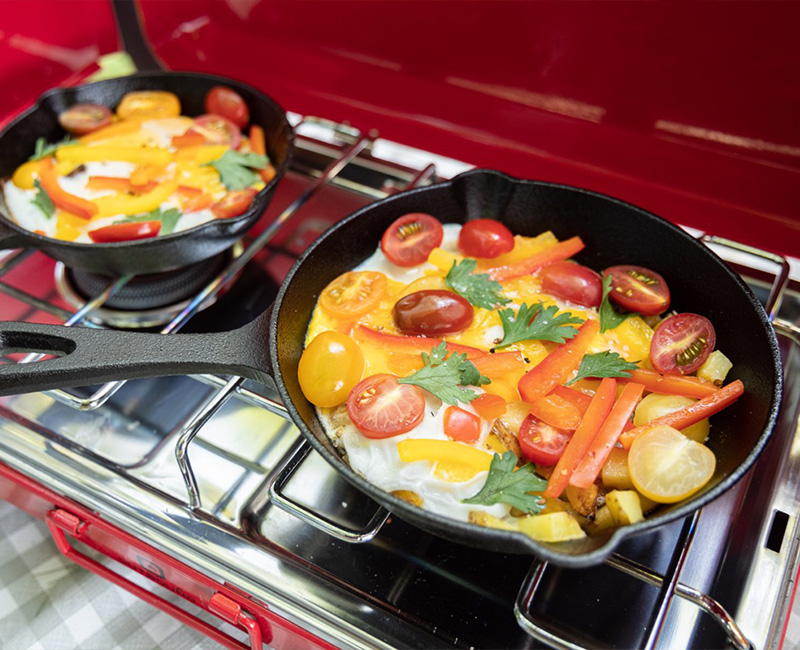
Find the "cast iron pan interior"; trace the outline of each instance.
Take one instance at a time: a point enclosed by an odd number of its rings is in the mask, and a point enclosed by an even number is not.
[[[295,421],[316,450],[348,480],[397,515],[430,532],[461,543],[504,552],[530,552],[561,565],[577,567],[599,563],[626,537],[686,516],[732,486],[754,462],[768,440],[777,415],[781,389],[781,368],[776,336],[762,307],[742,280],[711,251],[671,223],[631,205],[588,191],[548,183],[516,180],[496,172],[479,170],[468,172],[436,186],[408,191],[365,207],[322,235],[291,269],[276,300],[270,336],[270,348],[280,393]],[[675,310],[705,314],[716,326],[718,347],[734,362],[727,381],[742,379],[747,392],[733,405],[713,418],[709,446],[717,457],[717,470],[711,482],[693,498],[672,506],[665,506],[640,523],[573,542],[547,544],[535,542],[521,534],[479,527],[442,518],[415,507],[375,487],[348,467],[327,437],[298,384],[297,369],[307,326],[317,297],[328,282],[372,255],[385,229],[398,217],[409,212],[428,212],[445,223],[463,223],[468,220],[487,217],[501,220],[515,233],[533,236],[550,229],[560,240],[579,234],[587,246],[575,259],[598,271],[615,264],[634,264],[652,268],[667,279]]]
[[[281,107],[266,95],[245,84],[213,75],[183,72],[153,72],[49,91],[40,97],[36,104],[9,124],[0,135],[0,179],[10,177],[16,168],[33,154],[37,138],[45,137],[48,142],[58,142],[66,136],[57,121],[58,113],[77,103],[98,103],[113,109],[127,92],[138,90],[166,90],[174,93],[180,98],[183,115],[196,116],[206,113],[203,105],[206,92],[216,85],[226,85],[236,90],[248,105],[252,124],[258,124],[264,129],[268,155],[276,171],[276,176],[256,196],[250,209],[240,216],[230,219],[219,219],[179,233],[144,240],[106,244],[82,244],[62,241],[41,236],[18,226],[9,217],[9,210],[0,198],[0,248],[35,247],[71,266],[106,275],[145,274],[166,271],[209,258],[229,247],[256,223],[266,209],[279,181],[287,169],[293,146],[293,132]]]

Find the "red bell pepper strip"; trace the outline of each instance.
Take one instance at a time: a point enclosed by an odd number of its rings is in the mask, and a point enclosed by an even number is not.
[[[682,409],[655,419],[643,425],[631,429],[620,436],[620,441],[626,449],[630,448],[633,441],[640,433],[655,426],[664,425],[681,430],[715,414],[736,401],[744,393],[744,387],[741,380],[736,380],[717,390],[713,393]]]
[[[542,267],[552,263],[565,260],[573,256],[585,247],[580,237],[575,237],[559,242],[552,246],[537,252],[525,259],[502,266],[492,268],[488,270],[490,279],[497,281],[503,281],[531,274]]]
[[[589,345],[599,331],[599,321],[591,319],[584,322],[577,335],[567,341],[553,351],[519,380],[518,389],[523,400],[530,404],[550,393],[558,386],[563,384],[569,379],[572,372],[578,368]]]
[[[581,488],[587,488],[596,480],[601,470],[616,442],[622,433],[641,397],[645,386],[635,383],[628,383],[624,388],[589,449],[570,480],[571,485]]]
[[[573,474],[588,451],[612,408],[616,391],[616,381],[612,378],[604,378],[594,396],[590,405],[579,426],[568,443],[562,455],[551,474],[544,492],[544,496],[550,498],[558,498],[570,482]]]
[[[571,402],[557,395],[551,393],[541,398],[530,404],[530,413],[543,422],[555,428],[560,429],[574,431],[580,424],[583,414],[580,409]]]
[[[136,240],[154,237],[158,235],[161,225],[160,221],[156,220],[154,221],[120,223],[114,224],[89,231],[88,235],[93,242],[98,243],[109,243]]]
[[[42,187],[56,207],[82,218],[88,220],[99,212],[98,206],[92,202],[68,193],[59,186],[57,172],[52,158],[45,158],[40,165],[39,174]]]
[[[431,349],[439,345],[444,340],[422,336],[417,337],[411,336],[395,335],[376,331],[358,323],[353,330],[353,335],[355,339],[387,347],[390,351],[409,354],[430,353]],[[448,352],[466,353],[468,359],[473,359],[488,354],[480,350],[472,347],[446,342]]]
[[[696,377],[690,376],[663,375],[654,370],[639,369],[631,371],[631,379],[620,378],[620,381],[629,381],[642,384],[648,392],[676,395],[700,399],[716,392],[719,388],[710,382]]]

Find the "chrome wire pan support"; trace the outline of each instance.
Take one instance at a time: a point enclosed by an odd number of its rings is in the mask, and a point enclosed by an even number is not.
[[[377,134],[364,135],[351,128],[307,116],[298,124],[318,124],[343,134],[352,141],[264,231],[184,308],[160,333],[165,334],[176,332],[210,300],[223,290],[275,235],[293,214],[374,142]],[[614,555],[606,562],[612,567],[660,589],[658,603],[648,627],[647,650],[655,647],[673,596],[691,601],[714,618],[723,628],[732,645],[740,650],[752,647],[730,615],[714,599],[680,582],[681,571],[690,547],[699,512],[685,522],[668,571],[663,575],[622,556]],[[194,378],[217,389],[195,412],[194,416],[179,432],[175,441],[175,455],[185,483],[190,509],[195,510],[203,508],[197,481],[188,454],[189,446],[205,423],[234,395],[248,403],[289,418],[283,405],[243,386],[244,380],[238,377],[228,379],[210,375],[199,375]],[[272,504],[336,538],[351,543],[363,543],[375,538],[390,514],[378,505],[374,514],[363,530],[351,530],[340,526],[285,495],[283,489],[311,450],[304,441],[298,441],[287,454],[268,484],[268,493]],[[548,565],[535,561],[519,592],[515,605],[515,615],[520,626],[533,637],[556,648],[579,650],[584,647],[579,640],[548,628],[546,622],[534,620],[529,609]],[[97,327],[88,320],[89,316],[125,286],[133,276],[125,276],[114,281],[102,292],[73,313],[14,287],[0,280],[0,291],[20,301],[63,320],[65,325]],[[789,281],[789,263],[785,258],[719,237],[701,234],[700,240],[707,245],[729,249],[741,255],[754,257],[778,267],[765,307],[770,318],[774,319]],[[110,382],[85,399],[61,390],[48,392],[52,398],[77,410],[94,410],[104,405],[126,382]],[[5,257],[0,263],[0,278],[27,260],[33,251],[19,251]],[[423,184],[435,176],[435,166],[429,165],[414,175],[407,187]],[[34,362],[40,355],[28,355],[21,362]]]

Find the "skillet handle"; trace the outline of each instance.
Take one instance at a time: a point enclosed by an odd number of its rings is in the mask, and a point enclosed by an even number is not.
[[[28,236],[11,228],[6,221],[6,217],[0,211],[0,250],[6,250],[11,249],[24,248],[33,246],[34,236]]]
[[[111,381],[173,375],[210,373],[236,375],[256,380],[275,388],[268,348],[269,309],[253,321],[239,329],[227,332],[199,334],[159,334],[0,321],[0,353],[31,352],[59,355],[55,358],[30,363],[0,365],[0,396],[103,383]]]

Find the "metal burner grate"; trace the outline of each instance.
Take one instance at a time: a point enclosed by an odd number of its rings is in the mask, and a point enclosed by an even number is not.
[[[558,648],[574,649],[598,644],[535,610],[553,568],[525,558],[489,557],[446,546],[391,519],[390,514],[342,482],[332,486],[313,463],[320,462],[287,421],[284,406],[263,387],[236,377],[199,376],[140,382],[117,382],[77,391],[51,391],[54,405],[41,395],[3,401],[0,410],[7,423],[0,436],[0,458],[34,478],[43,480],[114,520],[121,528],[137,531],[156,547],[174,551],[189,564],[263,599],[288,618],[342,647],[455,646],[488,645],[491,637],[504,647],[528,646],[533,640]],[[266,251],[279,261],[291,243],[279,250],[273,246],[280,231],[303,206],[312,206],[328,184],[368,200],[438,179],[435,163],[415,170],[375,156],[376,136],[310,117],[296,124],[314,135],[300,137],[294,173],[307,179],[281,213],[164,326],[164,335],[179,331],[207,304],[216,299],[248,264],[256,264]],[[730,643],[742,650],[752,645],[719,601],[682,581],[690,562],[699,512],[669,537],[666,566],[656,569],[623,555],[612,556],[607,567],[657,589],[639,646],[647,649],[662,645],[674,596],[701,609],[720,625]],[[457,584],[470,597],[515,617],[520,628],[498,637],[465,623],[474,638],[460,638],[451,627],[438,624],[434,612],[418,612],[406,600],[422,570],[426,580]],[[92,319],[132,278],[114,280],[76,312],[4,280],[33,257],[29,250],[8,255],[0,264],[0,292],[70,326],[96,326]],[[704,236],[703,241],[723,253],[723,248],[780,267],[772,284],[765,288],[767,310],[775,319],[788,283],[787,260],[732,242]],[[389,573],[398,561],[396,579],[381,598],[381,577],[358,574],[355,579],[340,558],[351,552],[353,565],[381,562]],[[169,415],[155,408],[149,422],[135,419],[127,405],[159,396],[174,405],[179,393],[188,405]],[[245,418],[257,419],[260,433],[240,448],[230,442]],[[102,444],[103,430],[129,431],[131,442],[122,453]],[[506,571],[530,565],[527,576],[506,580],[502,589],[490,579],[502,566]],[[300,481],[329,504],[320,511],[292,487]],[[482,565],[474,569],[449,569],[446,558],[463,556]],[[791,323],[776,320],[776,328],[787,341],[799,331]],[[220,482],[210,487],[197,465],[211,465]],[[90,442],[64,432],[69,428],[97,433]],[[50,446],[42,458],[31,454],[43,437]],[[384,623],[388,610],[407,628]],[[166,470],[177,462],[179,482]],[[338,556],[340,566],[325,563],[328,555]],[[794,569],[793,547],[788,570]]]

